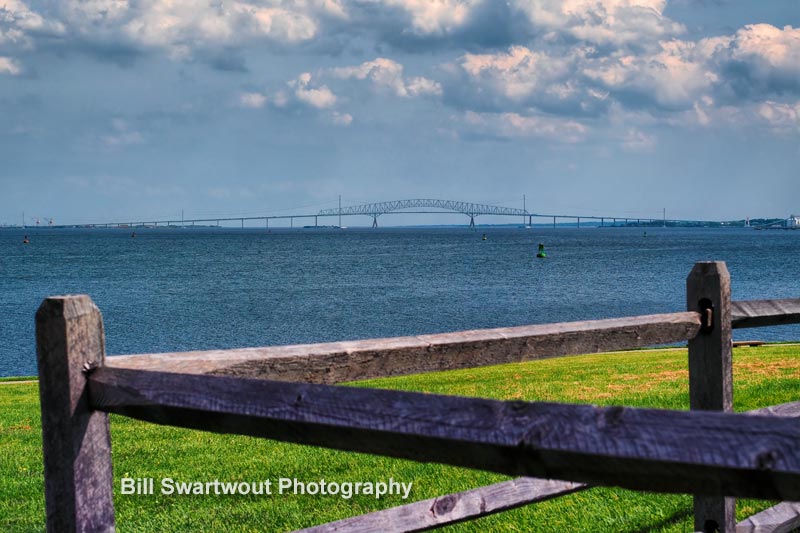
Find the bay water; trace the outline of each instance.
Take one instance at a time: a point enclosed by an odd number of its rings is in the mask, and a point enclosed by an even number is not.
[[[233,229],[136,229],[136,237],[124,229],[0,229],[0,376],[36,374],[34,312],[47,295],[88,293],[103,313],[108,354],[145,353],[291,344],[406,335],[680,311],[685,309],[685,278],[697,260],[724,260],[731,274],[734,300],[800,297],[800,231],[758,231],[743,229],[478,227],[476,232],[465,228]],[[735,338],[774,341],[800,340],[800,325],[735,331]],[[538,243],[544,243],[548,258],[535,259]],[[23,234],[29,235],[30,244],[23,244]]]

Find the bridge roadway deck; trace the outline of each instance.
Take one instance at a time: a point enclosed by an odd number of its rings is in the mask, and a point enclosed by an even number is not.
[[[373,227],[377,227],[377,217],[389,214],[457,214],[469,217],[469,225],[474,227],[474,219],[478,216],[489,216],[522,217],[522,223],[532,224],[534,219],[552,219],[553,226],[557,226],[557,221],[575,221],[579,228],[581,221],[600,221],[602,227],[609,220],[614,226],[623,221],[625,225],[651,224],[660,222],[664,224],[706,223],[719,224],[715,221],[701,221],[625,216],[612,216],[532,213],[522,209],[447,200],[425,199],[414,199],[356,205],[342,208],[325,209],[313,214],[298,214],[239,217],[210,217],[183,219],[144,220],[78,224],[68,227],[103,227],[107,228],[168,227],[186,227],[200,224],[221,226],[222,222],[239,222],[244,229],[246,222],[263,222],[267,228],[270,220],[289,220],[292,228],[296,219],[314,219],[314,226],[318,226],[320,218],[355,216],[367,216],[373,218]]]

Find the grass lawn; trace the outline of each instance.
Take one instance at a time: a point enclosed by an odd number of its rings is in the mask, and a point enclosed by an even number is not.
[[[117,525],[120,532],[185,531],[216,531],[237,532],[290,530],[509,479],[504,476],[458,468],[278,443],[248,437],[221,435],[152,425],[117,416],[111,416]],[[674,349],[603,354],[361,382],[353,385],[502,399],[516,399],[683,409],[688,409],[687,351]],[[691,496],[640,493],[617,489],[598,488],[452,527],[448,531],[621,531],[692,532]],[[38,390],[36,383],[7,383],[0,385],[0,531],[44,531],[44,506]],[[361,496],[346,500],[336,496],[282,495],[260,496],[148,496],[120,495],[121,477],[153,477],[157,484],[167,476],[179,481],[235,481],[289,478],[343,482],[393,479],[414,484],[409,500]],[[800,346],[770,346],[734,349],[735,410],[742,411],[800,399]],[[773,504],[765,501],[739,501],[736,514],[739,520]]]

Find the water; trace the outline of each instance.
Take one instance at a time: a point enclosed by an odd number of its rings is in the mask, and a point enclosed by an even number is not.
[[[725,260],[731,273],[734,299],[799,297],[798,259],[800,232],[735,229],[646,229],[616,228],[550,229],[499,228],[385,229],[309,230],[138,230],[134,240],[126,230],[28,230],[32,243],[22,245],[22,230],[0,230],[0,376],[36,374],[34,315],[41,300],[51,294],[88,293],[103,312],[109,354],[140,353],[287,344],[404,335],[678,311],[685,309],[685,278],[696,260]],[[800,325],[734,332],[739,339],[800,340]],[[547,260],[534,259],[538,241],[546,244]]]

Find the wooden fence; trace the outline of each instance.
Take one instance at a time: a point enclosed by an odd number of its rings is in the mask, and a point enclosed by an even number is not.
[[[800,525],[800,503],[800,480],[800,401],[751,412],[732,414],[731,328],[800,323],[800,299],[730,302],[730,278],[724,262],[698,262],[687,278],[687,312],[602,320],[469,331],[398,338],[279,347],[125,356],[106,359],[101,314],[87,295],[46,298],[36,315],[44,451],[47,528],[51,533],[115,530],[109,412],[155,423],[467,467],[523,477],[506,482],[392,508],[311,528],[305,531],[418,531],[471,519],[601,485],[649,491],[694,493],[696,531],[787,531]],[[691,411],[682,411],[494,400],[334,386],[338,382],[624,349],[688,341]],[[784,502],[737,525],[734,518],[734,497],[773,499]]]

